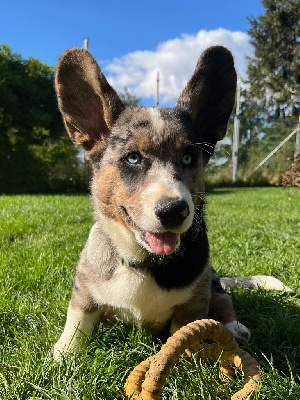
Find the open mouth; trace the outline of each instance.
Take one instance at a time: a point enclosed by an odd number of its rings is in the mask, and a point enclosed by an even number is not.
[[[141,232],[141,238],[145,244],[149,246],[153,252],[159,255],[168,255],[174,252],[176,248],[178,242],[179,234],[172,232],[152,232],[143,230],[136,225],[129,215],[127,211],[124,207],[120,207],[125,214],[128,221],[135,231]]]
[[[178,239],[178,234],[172,232],[156,233],[151,232],[147,231],[144,231],[142,237],[143,239],[150,247],[156,254],[163,255],[168,255],[174,252],[175,251]]]

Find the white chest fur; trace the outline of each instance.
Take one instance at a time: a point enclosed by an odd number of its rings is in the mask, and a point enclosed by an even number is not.
[[[184,303],[191,297],[193,290],[191,287],[182,289],[165,290],[159,287],[148,271],[127,267],[123,265],[118,268],[110,279],[104,282],[93,284],[91,288],[91,294],[101,308],[103,306],[111,306],[116,314],[129,322],[134,322],[140,325],[146,322],[154,323],[153,329],[157,323],[157,328],[167,322],[172,315],[174,306],[180,304]]]

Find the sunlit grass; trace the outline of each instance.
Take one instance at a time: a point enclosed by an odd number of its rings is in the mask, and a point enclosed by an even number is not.
[[[146,329],[138,329],[125,325],[120,321],[112,327],[99,330],[90,337],[89,346],[74,357],[66,357],[60,365],[52,361],[52,349],[63,328],[77,261],[88,235],[92,222],[90,203],[87,196],[1,196],[0,204],[0,399],[101,399],[106,400],[123,399],[123,384],[130,370],[139,362],[158,351],[160,343],[154,340]],[[300,190],[291,192],[291,201],[279,188],[244,189],[218,189],[208,196],[207,217],[211,247],[212,265],[223,275],[273,274],[295,291],[294,295],[257,290],[249,292],[237,290],[232,293],[234,303],[242,322],[252,329],[252,340],[243,348],[257,358],[264,372],[257,399],[300,399],[300,304],[299,300],[300,288],[299,280],[300,268],[299,256],[300,242]],[[163,399],[227,399],[242,386],[242,380],[226,383],[220,382],[218,365],[204,362],[198,363],[182,359],[172,371],[164,391]]]

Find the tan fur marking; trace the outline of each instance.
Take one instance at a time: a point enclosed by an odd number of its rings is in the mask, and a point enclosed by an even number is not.
[[[209,312],[209,317],[223,323],[224,324],[231,322],[237,319],[236,313],[234,312],[233,307],[232,301],[230,297],[227,293],[219,293],[213,292],[213,295],[211,296]]]
[[[130,198],[130,193],[127,187],[123,184],[118,167],[114,165],[106,164],[96,175],[95,179],[96,181],[94,187],[96,189],[95,191],[93,200],[96,202],[96,209],[99,209],[109,217],[113,218],[120,223],[126,225],[124,218],[118,207],[122,205],[122,199]]]

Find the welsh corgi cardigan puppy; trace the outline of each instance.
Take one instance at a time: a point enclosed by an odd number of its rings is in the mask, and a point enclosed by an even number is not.
[[[59,106],[70,138],[75,144],[83,146],[87,157],[92,163],[94,175],[91,185],[91,194],[95,221],[77,267],[76,278],[68,310],[65,328],[53,351],[57,360],[64,351],[77,351],[86,332],[90,332],[109,311],[128,322],[151,324],[152,330],[156,333],[169,326],[170,335],[190,321],[210,317],[224,323],[236,337],[250,337],[250,331],[238,321],[230,298],[222,288],[218,275],[210,266],[208,241],[204,216],[204,171],[216,143],[225,136],[228,121],[234,105],[237,79],[232,55],[226,48],[219,46],[209,47],[201,56],[194,73],[179,97],[175,108],[149,107],[136,108],[125,107],[115,91],[109,84],[91,54],[82,48],[73,48],[63,53],[58,62],[55,83]]]

